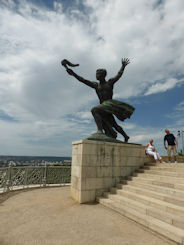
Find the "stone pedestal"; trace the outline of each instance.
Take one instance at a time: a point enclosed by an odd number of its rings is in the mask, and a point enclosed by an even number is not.
[[[130,176],[134,171],[147,162],[153,162],[153,158],[145,155],[145,147],[135,144],[123,143],[116,143],[95,141],[89,140],[80,140],[82,141],[73,142],[72,151],[72,162],[71,185],[71,193],[72,197],[80,203],[94,202],[97,196],[101,196],[104,191],[108,191],[112,187],[119,183],[123,177]]]

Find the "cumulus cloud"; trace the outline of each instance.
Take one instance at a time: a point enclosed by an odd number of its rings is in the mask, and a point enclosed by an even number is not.
[[[174,118],[176,122],[176,128],[177,126],[179,130],[181,128],[182,130],[184,123],[184,101],[182,101],[176,105],[170,113],[166,115],[166,117],[172,119]]]
[[[184,112],[184,101],[181,101],[176,107],[176,111],[183,112]]]
[[[182,80],[180,80],[172,78],[171,78],[162,83],[157,82],[150,87],[145,94],[146,95],[155,94],[160,92],[164,92],[177,86],[182,85],[180,84],[184,82],[183,78]]]
[[[182,81],[176,77],[183,75],[184,47],[184,38],[183,34],[184,24],[183,8],[184,4],[182,0],[168,0],[164,1],[150,0],[133,1],[125,0],[92,1],[88,0],[82,1],[83,8],[76,8],[81,5],[81,0],[64,11],[63,4],[53,1],[53,10],[33,4],[29,1],[25,1],[2,0],[0,4],[0,51],[1,55],[0,66],[0,110],[13,121],[9,123],[2,121],[1,127],[7,147],[11,152],[14,148],[11,142],[12,138],[21,142],[20,147],[16,146],[17,152],[21,148],[23,152],[40,152],[40,154],[52,154],[62,155],[65,150],[61,135],[68,138],[68,145],[73,140],[86,136],[95,129],[90,112],[91,107],[98,103],[95,92],[71,78],[60,65],[60,60],[66,58],[75,63],[80,63],[79,67],[75,68],[76,72],[90,80],[95,80],[95,70],[100,67],[107,68],[109,78],[117,73],[121,65],[121,57],[130,57],[131,63],[126,69],[122,79],[115,87],[116,98],[126,99],[165,91],[179,85]],[[141,133],[135,140],[141,141]],[[83,126],[78,121],[86,120]],[[57,145],[57,151],[53,146],[55,141]],[[50,140],[50,151],[48,150]],[[67,155],[71,152],[67,150]],[[74,126],[78,129],[73,130]],[[14,133],[10,134],[15,128]]]
[[[111,55],[110,62],[114,61],[116,65],[118,57],[114,54],[121,54],[130,57],[131,63],[126,72],[126,80],[123,82],[126,87],[126,91],[122,90],[121,94],[122,98],[126,98],[130,96],[138,95],[143,92],[143,88],[149,91],[149,87],[157,81],[163,79],[163,85],[173,78],[173,74],[183,73],[182,69],[183,63],[182,59],[184,46],[183,41],[182,29],[179,28],[183,26],[183,19],[184,17],[180,8],[183,7],[183,2],[179,0],[174,2],[170,1],[164,1],[160,4],[156,1],[153,0],[148,2],[144,0],[140,2],[132,1],[118,1],[92,1],[87,1],[87,5],[94,9],[91,19],[93,23],[93,27],[97,34],[102,37],[104,41],[103,48],[109,57]],[[157,92],[163,92],[163,88],[157,88]],[[109,49],[112,55],[108,51]],[[124,86],[122,85],[120,89]]]

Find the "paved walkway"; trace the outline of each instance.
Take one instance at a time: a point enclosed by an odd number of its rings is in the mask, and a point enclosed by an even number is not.
[[[81,205],[72,200],[70,196],[70,191],[69,187],[58,187],[56,188],[50,188],[30,190],[25,192],[18,192],[18,194],[10,196],[8,199],[0,203],[0,245],[104,245],[166,245],[170,244],[169,242],[160,238],[146,230],[141,226],[114,212],[105,208],[99,204]]]

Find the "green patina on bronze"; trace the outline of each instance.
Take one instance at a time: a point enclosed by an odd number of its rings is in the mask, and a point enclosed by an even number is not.
[[[106,135],[102,133],[97,132],[95,133],[94,133],[85,139],[89,140],[93,140],[106,142],[121,143],[125,143],[121,141],[111,137],[109,137]]]
[[[97,106],[100,109],[108,113],[115,115],[119,120],[123,121],[127,118],[130,118],[135,109],[134,107],[128,104],[117,100],[112,99],[110,100],[104,101],[103,103]]]
[[[97,132],[93,134],[86,138],[88,140],[92,140],[105,142],[118,143],[124,144],[135,145],[142,145],[140,144],[132,143],[124,142],[120,140],[114,139],[116,138],[109,137],[102,133]]]

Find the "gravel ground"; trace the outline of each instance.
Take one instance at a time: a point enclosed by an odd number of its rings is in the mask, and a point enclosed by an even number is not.
[[[26,191],[20,191],[13,194],[9,194],[8,199],[4,197],[1,201],[0,206],[0,245],[104,245],[163,245],[174,244],[165,240],[132,221],[122,216],[117,213],[106,208],[99,204],[77,204],[70,196],[70,187],[58,187],[56,188],[45,188]]]

